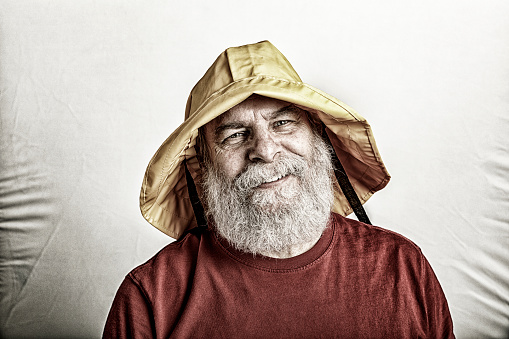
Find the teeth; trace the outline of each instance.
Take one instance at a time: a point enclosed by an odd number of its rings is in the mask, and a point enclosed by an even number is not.
[[[279,180],[285,176],[276,176],[278,177],[274,177],[270,179],[269,179],[266,181],[264,182],[267,183],[273,182]]]

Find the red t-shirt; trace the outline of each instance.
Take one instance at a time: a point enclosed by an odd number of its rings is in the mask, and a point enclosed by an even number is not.
[[[109,314],[104,333],[105,338],[165,338],[173,336],[179,338],[332,338],[454,338],[448,305],[441,288],[430,266],[418,247],[407,239],[393,232],[365,224],[333,214],[328,228],[315,246],[304,254],[288,259],[275,259],[243,253],[235,250],[209,230],[189,233],[179,240],[168,245],[151,259],[128,274],[118,291]]]

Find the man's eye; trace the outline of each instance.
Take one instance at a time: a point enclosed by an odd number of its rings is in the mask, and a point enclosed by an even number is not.
[[[235,142],[239,140],[245,136],[245,132],[236,132],[232,134],[227,136],[223,141],[223,143],[226,143]]]
[[[243,136],[243,133],[241,132],[237,132],[227,137],[228,138],[232,139],[237,138]]]
[[[292,121],[288,120],[279,120],[281,121],[277,121],[274,123],[274,127],[278,127],[286,125],[290,123]]]

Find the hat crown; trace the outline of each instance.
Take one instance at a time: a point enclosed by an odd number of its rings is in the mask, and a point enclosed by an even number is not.
[[[216,92],[237,81],[260,76],[272,77],[295,82],[303,82],[284,55],[273,45],[268,41],[263,41],[258,43],[235,47],[228,48],[220,55],[191,91],[185,114],[185,119],[192,115],[201,105]]]

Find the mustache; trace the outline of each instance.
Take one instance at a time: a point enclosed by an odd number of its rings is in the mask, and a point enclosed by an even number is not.
[[[278,157],[273,163],[257,163],[249,164],[244,171],[239,174],[233,181],[233,184],[238,190],[245,191],[252,189],[264,183],[278,180],[290,174],[301,178],[308,167],[307,161],[302,157],[297,155],[285,155]]]

